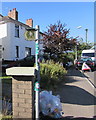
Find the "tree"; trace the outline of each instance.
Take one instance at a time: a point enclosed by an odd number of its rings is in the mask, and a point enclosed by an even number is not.
[[[44,38],[44,52],[49,54],[51,56],[49,57],[55,56],[59,57],[63,54],[65,54],[63,53],[69,50],[72,50],[76,44],[77,38],[69,37],[70,29],[66,29],[65,27],[66,25],[61,23],[60,21],[58,22],[57,23],[52,25],[51,23],[47,28],[47,30],[48,31],[44,32],[43,40]]]
[[[77,48],[78,52],[78,57],[81,56],[82,51],[88,49],[92,48],[93,44],[93,43],[88,42],[87,44],[84,42],[79,41]]]

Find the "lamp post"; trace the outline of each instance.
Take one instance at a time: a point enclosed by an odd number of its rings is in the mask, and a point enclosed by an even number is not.
[[[78,44],[76,44],[75,49],[76,50],[75,59],[76,61],[78,58],[78,47],[77,49]],[[81,29],[82,27],[83,26],[78,26],[77,29]]]

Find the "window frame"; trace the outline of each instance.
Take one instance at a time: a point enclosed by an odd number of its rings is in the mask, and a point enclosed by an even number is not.
[[[16,58],[19,58],[19,46],[16,46]]]
[[[16,25],[15,23],[15,37],[19,38],[19,25]]]

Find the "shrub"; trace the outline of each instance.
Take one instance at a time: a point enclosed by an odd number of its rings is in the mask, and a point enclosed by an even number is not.
[[[40,69],[41,83],[41,88],[45,89],[46,88],[54,87],[55,86],[63,80],[64,80],[64,77],[67,72],[65,68],[62,68],[64,67],[59,64],[60,63],[55,63],[52,61],[50,61],[46,63],[41,63],[40,65]]]

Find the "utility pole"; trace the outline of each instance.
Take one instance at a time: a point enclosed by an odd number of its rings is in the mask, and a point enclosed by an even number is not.
[[[87,45],[87,41],[88,29],[85,29],[86,33],[86,43]]]

